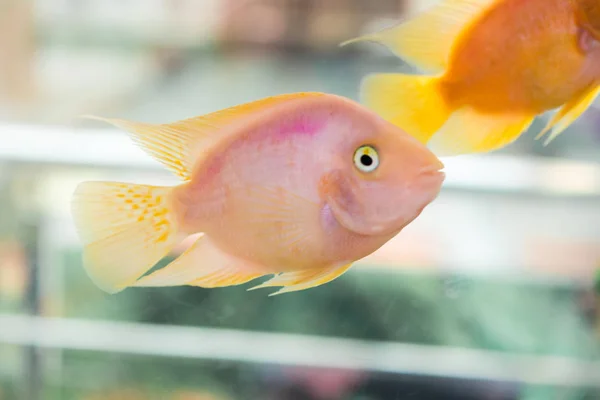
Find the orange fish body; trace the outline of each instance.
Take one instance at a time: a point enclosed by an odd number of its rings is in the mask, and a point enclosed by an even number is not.
[[[415,219],[438,194],[443,180],[442,164],[426,147],[400,129],[352,101],[335,96],[317,93],[301,93],[270,98],[199,117],[163,125],[142,124],[121,120],[107,120],[131,133],[138,144],[184,180],[181,185],[170,188],[117,183],[85,182],[78,187],[73,205],[74,220],[84,243],[84,264],[89,275],[98,286],[109,292],[117,292],[129,286],[159,286],[192,285],[204,287],[218,287],[242,284],[265,275],[279,274],[259,287],[284,286],[278,293],[301,290],[328,282],[342,274],[357,260],[375,251]],[[148,275],[142,276],[185,238],[195,233],[204,233],[191,247],[167,266]]]
[[[586,110],[600,91],[600,10],[597,0],[443,0],[440,4],[399,26],[350,41],[371,40],[385,44],[410,63],[435,75],[380,74],[367,77],[363,83],[362,97],[367,106],[427,144],[440,156],[491,151],[505,146],[517,139],[529,126],[537,115],[561,107],[540,136],[552,129],[548,142],[555,138]]]

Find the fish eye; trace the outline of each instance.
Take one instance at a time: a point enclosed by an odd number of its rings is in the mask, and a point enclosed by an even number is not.
[[[355,151],[354,156],[354,163],[357,168],[362,172],[369,173],[374,171],[378,168],[379,164],[379,156],[377,151],[373,146],[365,145],[360,147]]]

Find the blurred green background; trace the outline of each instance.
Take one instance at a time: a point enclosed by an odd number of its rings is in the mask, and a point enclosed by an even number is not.
[[[244,287],[207,290],[196,287],[131,289],[110,297],[92,285],[81,267],[79,243],[69,213],[69,199],[77,183],[93,178],[162,184],[175,180],[115,129],[76,119],[79,114],[95,114],[155,122],[173,121],[277,94],[299,91],[325,91],[357,99],[361,77],[373,72],[410,70],[380,46],[364,44],[339,49],[339,42],[387,25],[435,1],[361,0],[0,0],[0,400],[25,399],[313,400],[479,399],[600,400],[600,108],[593,108],[547,148],[533,138],[548,117],[538,119],[530,132],[506,149],[487,155],[446,158],[448,179],[440,196],[414,223],[383,248],[336,281],[309,291],[269,298],[266,291],[246,292]]]

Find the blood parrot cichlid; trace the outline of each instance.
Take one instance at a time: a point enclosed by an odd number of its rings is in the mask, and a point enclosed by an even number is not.
[[[507,146],[528,129],[535,117],[547,111],[559,109],[537,138],[549,133],[546,145],[560,134],[586,110],[600,92],[600,0],[442,0],[439,4],[394,27],[345,42],[371,41],[383,44],[410,64],[424,71],[425,75],[395,74],[374,74],[363,79],[361,91],[362,102],[388,120],[401,127],[424,143],[439,156],[487,152]]]
[[[112,182],[83,182],[75,190],[72,209],[75,224],[84,245],[84,266],[91,279],[104,291],[115,293],[132,286],[170,286],[187,285],[211,288],[243,284],[266,275],[275,275],[272,279],[254,288],[281,286],[280,293],[302,290],[329,282],[347,271],[353,262],[374,252],[411,222],[437,197],[444,179],[443,165],[434,154],[414,138],[359,104],[341,97],[319,93],[299,93],[273,97],[169,124],[150,124],[92,117],[106,121],[129,132],[134,141],[183,180],[179,186],[162,187]],[[149,274],[150,269],[184,239],[199,232],[201,237],[170,264]]]

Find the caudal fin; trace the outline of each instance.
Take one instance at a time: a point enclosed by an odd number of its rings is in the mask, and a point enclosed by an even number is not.
[[[92,280],[99,288],[110,293],[116,293],[133,284],[159,261],[166,256],[177,242],[177,227],[170,201],[172,188],[129,184],[114,182],[84,182],[78,186],[74,194],[72,209],[75,224],[84,245],[83,255],[84,267]]]
[[[438,77],[401,74],[376,74],[366,77],[363,81],[361,89],[361,99],[364,104],[385,119],[401,128],[424,144],[442,127],[450,115],[451,111],[438,90]]]

